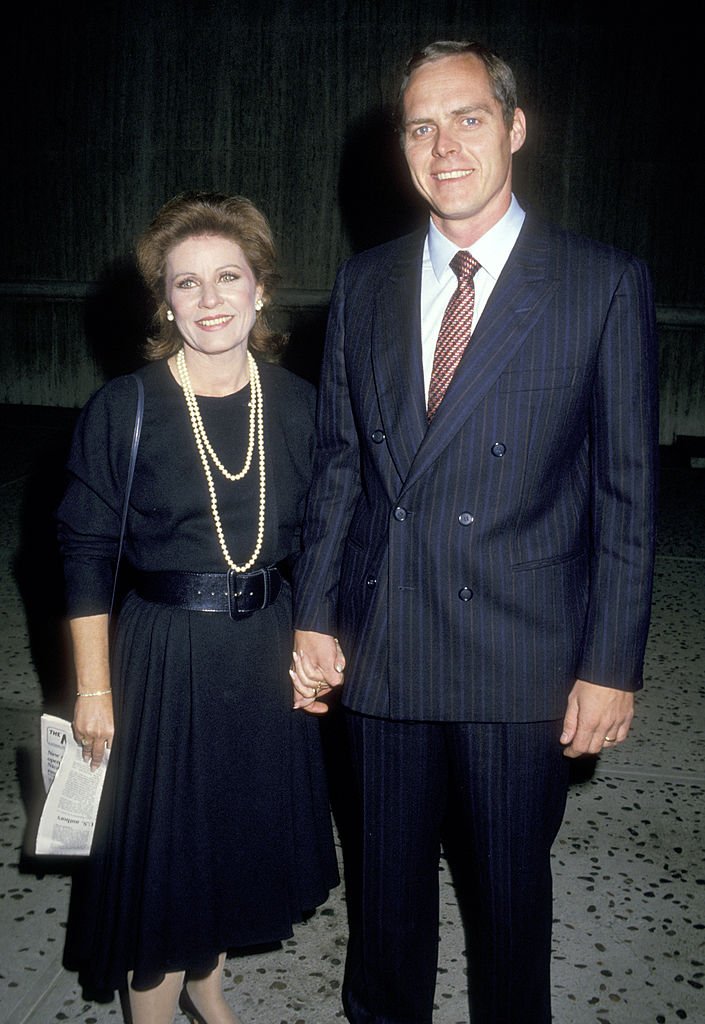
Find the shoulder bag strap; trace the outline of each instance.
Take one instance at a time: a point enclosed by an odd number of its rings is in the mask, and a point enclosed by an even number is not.
[[[125,535],[130,495],[141,432],[144,408],[144,387],[141,377],[136,374],[132,374],[137,387],[137,406],[133,433],[122,515],[119,542],[115,567],[113,589],[110,608],[110,618],[112,615],[117,589],[118,575]]]

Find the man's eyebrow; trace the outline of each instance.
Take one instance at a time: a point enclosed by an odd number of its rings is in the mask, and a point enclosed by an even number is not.
[[[492,109],[488,106],[484,104],[473,104],[473,105],[457,108],[450,111],[451,116],[460,116],[480,112],[491,114],[493,113]],[[405,120],[405,125],[416,125],[430,123],[435,123],[435,118],[419,116]]]
[[[484,104],[474,104],[474,105],[458,108],[451,111],[451,114],[455,116],[475,113],[476,112],[482,112],[490,114],[493,112],[491,108]]]

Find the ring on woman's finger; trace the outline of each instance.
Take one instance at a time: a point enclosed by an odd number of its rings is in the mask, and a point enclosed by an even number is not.
[[[610,736],[605,736],[604,739],[605,742],[611,742],[609,743],[616,742],[616,738],[608,737]]]
[[[326,685],[324,681],[319,681],[312,685],[313,693],[316,698],[320,692]]]

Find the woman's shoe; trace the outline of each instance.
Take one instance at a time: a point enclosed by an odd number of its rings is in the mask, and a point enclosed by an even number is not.
[[[207,1022],[195,1006],[189,994],[185,983],[180,994],[178,1004],[181,1011],[189,1018],[190,1024],[207,1024]]]

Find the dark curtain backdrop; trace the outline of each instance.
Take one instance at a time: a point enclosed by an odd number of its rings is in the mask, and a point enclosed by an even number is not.
[[[1,403],[79,405],[105,376],[128,367],[145,329],[147,310],[130,261],[130,243],[164,200],[185,188],[210,188],[247,194],[269,215],[280,247],[282,278],[279,317],[292,331],[294,364],[315,378],[325,304],[338,265],[350,252],[399,234],[419,217],[388,118],[401,68],[410,51],[436,38],[479,38],[500,52],[514,66],[529,127],[529,141],[514,163],[519,200],[566,226],[634,252],[650,262],[662,325],[663,435],[704,433],[703,212],[698,115],[701,71],[696,16],[671,3],[658,12],[668,23],[655,25],[641,5],[513,0],[442,2],[315,0],[271,3],[98,0],[88,3],[28,3],[16,12],[2,42],[6,123],[4,241],[0,255]]]

